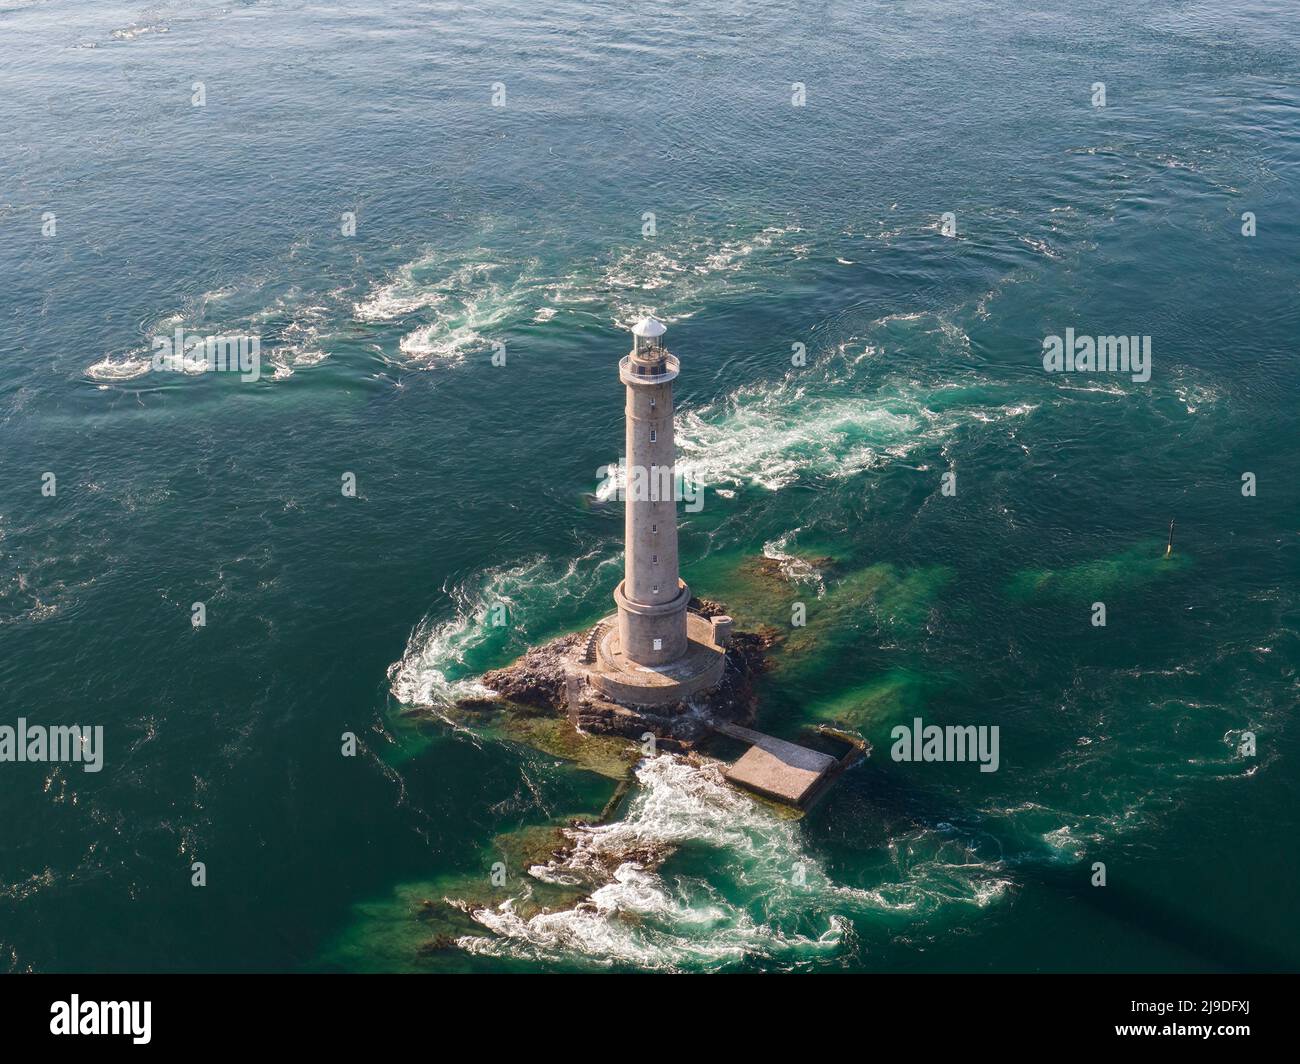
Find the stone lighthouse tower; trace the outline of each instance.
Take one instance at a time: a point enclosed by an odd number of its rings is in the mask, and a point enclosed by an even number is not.
[[[613,593],[618,612],[602,620],[589,634],[580,651],[573,682],[581,675],[603,696],[625,706],[670,706],[716,686],[723,677],[732,619],[723,615],[707,618],[688,609],[692,594],[679,575],[675,465],[673,383],[680,371],[679,361],[664,346],[665,325],[651,316],[633,326],[633,350],[619,362],[619,376],[625,390],[627,480],[625,487],[625,574]],[[571,689],[570,706],[580,702],[580,695]],[[633,719],[629,727],[643,728],[644,722]]]
[[[665,325],[650,316],[633,326],[634,348],[619,364],[620,379],[626,387],[625,573],[613,596],[618,608],[618,630],[622,651],[631,662],[651,666],[662,665],[680,658],[687,650],[687,607],[691,597],[687,585],[679,579],[676,511],[673,383],[679,372],[679,361],[664,346]]]

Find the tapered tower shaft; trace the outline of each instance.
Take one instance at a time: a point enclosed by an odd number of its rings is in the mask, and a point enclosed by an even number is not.
[[[673,382],[679,373],[679,361],[663,346],[664,325],[651,317],[633,326],[634,350],[620,362],[620,378],[626,386],[625,576],[615,592],[620,642],[625,655],[636,663],[652,666],[668,664],[681,657],[687,649],[687,608],[690,590],[679,578],[676,505]]]

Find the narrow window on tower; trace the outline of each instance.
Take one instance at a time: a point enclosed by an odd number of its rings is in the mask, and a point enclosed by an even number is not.
[[[655,397],[650,397],[649,402],[649,407],[653,410],[656,406],[656,401]]]
[[[650,431],[650,442],[653,443],[657,441],[657,430],[652,428]]]
[[[656,583],[653,587],[653,594],[659,594],[660,586]]]
[[[653,650],[662,650],[662,638],[655,638],[653,641]]]
[[[658,558],[657,554],[653,554],[655,555],[652,555],[652,564],[657,564],[658,562]]]
[[[657,534],[657,524],[652,524],[651,530],[652,534]]]

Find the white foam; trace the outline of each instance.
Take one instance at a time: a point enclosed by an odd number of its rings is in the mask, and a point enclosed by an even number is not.
[[[394,279],[372,290],[367,298],[354,306],[354,316],[360,321],[380,323],[415,317],[427,318],[398,341],[403,364],[430,365],[462,362],[470,352],[487,346],[513,320],[524,317],[534,298],[531,270],[537,265],[533,262],[513,266],[485,260],[483,249],[475,249],[466,256],[431,254],[400,268]]]
[[[805,477],[848,478],[924,447],[945,444],[961,426],[1024,417],[1036,410],[1036,404],[999,401],[1014,389],[967,366],[971,341],[958,322],[943,314],[918,310],[887,315],[873,322],[866,336],[839,340],[821,357],[777,380],[743,386],[722,400],[680,414],[678,422],[679,465],[685,474],[710,488],[751,486],[775,491]],[[916,346],[938,349],[947,370],[917,362]]]
[[[464,936],[457,943],[473,953],[536,959],[583,958],[594,964],[661,970],[724,968],[759,958],[777,958],[791,962],[834,954],[846,943],[852,916],[885,913],[907,920],[926,915],[952,900],[983,906],[1002,894],[1007,882],[993,867],[975,862],[963,851],[958,862],[942,859],[905,868],[900,881],[874,890],[836,885],[803,846],[798,823],[780,818],[725,783],[719,764],[664,755],[644,760],[637,768],[638,788],[622,821],[565,830],[572,852],[529,872],[535,879],[591,886],[589,897],[571,909],[522,917],[518,898],[471,914],[493,937]],[[708,874],[672,872],[665,859],[682,846],[709,849]]]
[[[663,232],[654,240],[619,249],[602,268],[577,272],[545,286],[551,303],[557,306],[600,304],[613,308],[613,322],[624,329],[651,312],[670,325],[691,316],[700,305],[722,296],[731,296],[754,289],[758,277],[773,266],[770,253],[790,253],[786,238],[798,229],[770,226],[744,236],[723,237],[703,232],[688,232],[673,239]]]
[[[851,396],[808,397],[797,384],[772,390],[761,386],[739,390],[723,402],[681,414],[677,434],[681,455],[679,465],[686,477],[709,486],[717,484],[753,485],[775,491],[792,483],[804,474],[814,473],[840,479],[857,474],[879,463],[887,446],[920,441],[925,421],[919,411],[895,410],[887,403]]]
[[[107,382],[113,382],[137,379],[146,375],[150,372],[152,365],[150,357],[142,355],[129,355],[119,359],[108,357],[86,368],[85,373],[92,380]]]
[[[763,556],[777,562],[779,570],[784,577],[792,583],[806,583],[816,586],[819,598],[825,593],[824,577],[820,570],[805,560],[789,553],[787,549],[800,529],[795,529],[782,535],[775,540],[764,543]]]
[[[472,678],[468,658],[496,642],[501,664],[525,650],[546,627],[555,623],[565,610],[580,611],[606,583],[609,569],[621,565],[621,555],[602,546],[565,562],[540,556],[518,565],[491,569],[458,585],[443,589],[451,607],[427,615],[412,633],[402,658],[389,667],[388,674],[392,696],[405,705],[432,707],[447,706],[462,698],[489,693]],[[510,622],[502,627],[491,624],[493,608],[502,605]]]
[[[446,296],[437,288],[421,284],[416,278],[417,272],[423,268],[435,266],[439,261],[437,256],[428,255],[400,267],[395,278],[374,288],[368,296],[354,307],[354,316],[361,321],[372,322],[390,321],[443,301]]]
[[[151,24],[134,24],[130,26],[116,29],[111,32],[111,37],[116,40],[123,41],[130,41],[149,34],[166,34],[171,30],[166,23],[153,23]]]
[[[1062,256],[1054,247],[1045,240],[1027,235],[1023,235],[1018,238],[1020,243],[1026,246],[1050,259],[1058,259]]]
[[[209,304],[222,304],[239,290],[228,286],[204,293],[199,299],[198,318],[186,325],[187,315],[180,312],[143,320],[140,327],[146,334],[171,338],[175,328],[180,327],[191,337],[222,336],[257,336],[266,350],[263,368],[271,371],[268,379],[283,380],[293,375],[294,369],[315,365],[329,357],[322,344],[322,334],[332,308],[324,303],[303,303],[302,294],[296,287],[252,314],[230,316],[223,322],[203,320]],[[155,368],[151,344],[118,359],[108,357],[85,369],[87,377],[100,382],[115,382],[143,377]],[[160,360],[159,369],[184,376],[200,376],[213,370],[202,349],[194,349],[188,354],[165,354]],[[289,318],[287,325],[273,327],[274,345],[267,343],[267,322]]]
[[[425,617],[412,634],[402,658],[389,667],[388,677],[392,694],[402,704],[417,706],[435,706],[453,704],[457,699],[489,692],[473,680],[451,680],[448,674],[457,666],[464,666],[466,654],[484,642],[487,636],[488,604],[483,598],[471,598],[463,589],[457,588],[449,592],[457,607],[452,618],[438,621]],[[509,609],[510,598],[502,592],[500,598]]]

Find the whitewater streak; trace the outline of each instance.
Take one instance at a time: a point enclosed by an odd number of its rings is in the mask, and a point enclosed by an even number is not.
[[[490,694],[472,676],[494,660],[498,662],[520,654],[546,632],[541,626],[562,623],[565,616],[580,616],[586,605],[607,585],[611,586],[622,560],[620,555],[602,545],[565,562],[539,556],[514,566],[494,568],[460,584],[442,588],[454,607],[452,617],[427,615],[412,632],[402,658],[387,669],[392,696],[401,704],[428,707],[445,706],[462,698]],[[491,623],[501,614],[508,624]]]
[[[824,877],[800,852],[796,827],[761,810],[755,803],[727,786],[716,763],[698,764],[669,754],[642,761],[636,772],[639,789],[623,819],[609,824],[565,830],[572,848],[566,856],[528,870],[538,880],[590,886],[589,900],[570,909],[523,918],[516,910],[517,899],[471,913],[494,937],[465,936],[457,943],[473,953],[542,959],[580,956],[595,964],[665,970],[726,967],[750,956],[824,953],[839,946],[846,926],[842,917],[817,913],[815,933],[803,933],[795,927],[818,908],[807,894],[826,889]],[[730,902],[703,880],[687,875],[667,875],[661,865],[678,848],[689,843],[715,850],[723,875],[751,885],[747,905]],[[794,887],[801,861],[806,888]]]
[[[529,880],[580,887],[585,899],[568,910],[530,914],[525,894],[484,909],[459,903],[490,935],[465,935],[458,944],[474,953],[663,970],[723,969],[768,956],[796,965],[844,949],[857,916],[885,916],[882,927],[943,921],[963,907],[991,905],[1012,886],[1001,861],[981,861],[960,833],[919,823],[890,834],[885,874],[862,888],[835,884],[803,848],[801,830],[726,785],[718,765],[666,755],[642,761],[625,817],[610,824],[565,829],[569,847],[564,856],[529,869]],[[742,387],[723,400],[679,414],[680,472],[692,480],[774,490],[806,477],[844,479],[923,447],[943,447],[961,428],[1028,416],[1036,408],[976,371],[967,370],[960,381],[882,367],[874,357],[850,357],[843,343],[816,364],[775,382]],[[615,578],[621,559],[612,541],[567,564],[540,558],[445,589],[455,604],[454,616],[428,616],[412,634],[404,655],[389,671],[392,694],[401,702],[435,707],[468,693],[474,672],[522,652],[532,640],[591,613]],[[944,344],[960,349],[965,335],[929,315],[881,322],[875,328],[890,331],[889,348],[913,338],[913,330],[941,334]],[[707,852],[704,875],[681,871],[674,855]],[[511,624],[495,629],[490,622],[491,608],[505,602]],[[779,559],[785,552],[784,538],[767,545],[765,552]],[[820,585],[821,574],[800,573]]]
[[[658,970],[721,970],[760,958],[777,959],[796,965],[832,954],[849,944],[853,917],[875,913],[911,922],[959,902],[982,906],[1001,896],[1009,885],[996,864],[978,862],[967,852],[948,862],[941,847],[917,865],[901,869],[901,882],[875,890],[836,885],[802,845],[800,824],[779,817],[724,782],[721,763],[665,754],[643,760],[636,769],[638,789],[623,819],[608,824],[565,829],[569,850],[562,856],[528,871],[535,880],[587,887],[591,894],[571,909],[525,917],[518,912],[519,897],[482,910],[462,906],[493,936],[466,935],[457,943],[476,954],[542,960],[582,958],[593,965]],[[688,871],[672,871],[672,856],[685,850],[707,854],[708,879]]]
[[[971,372],[965,380],[932,383],[880,373],[841,345],[821,363],[775,382],[741,387],[723,400],[678,414],[677,433],[680,452],[675,474],[688,484],[730,485],[776,491],[806,477],[842,480],[925,447],[941,447],[962,427],[1023,418],[1037,409],[1032,404],[1005,402],[1011,392]],[[474,580],[444,590],[454,606],[454,615],[428,615],[411,635],[402,658],[388,669],[393,696],[405,705],[436,706],[484,692],[469,677],[478,663],[482,669],[523,652],[532,640],[552,633],[568,619],[576,625],[596,614],[616,580],[621,561],[619,544],[610,540],[567,562],[536,558],[514,566],[488,570]],[[878,329],[914,328],[947,334],[944,320],[918,314],[903,323],[894,317],[875,323]],[[596,494],[604,502],[616,497],[620,477],[607,477]],[[503,603],[510,614],[508,627],[492,627],[488,611]],[[959,348],[965,336],[958,331],[945,341]]]

